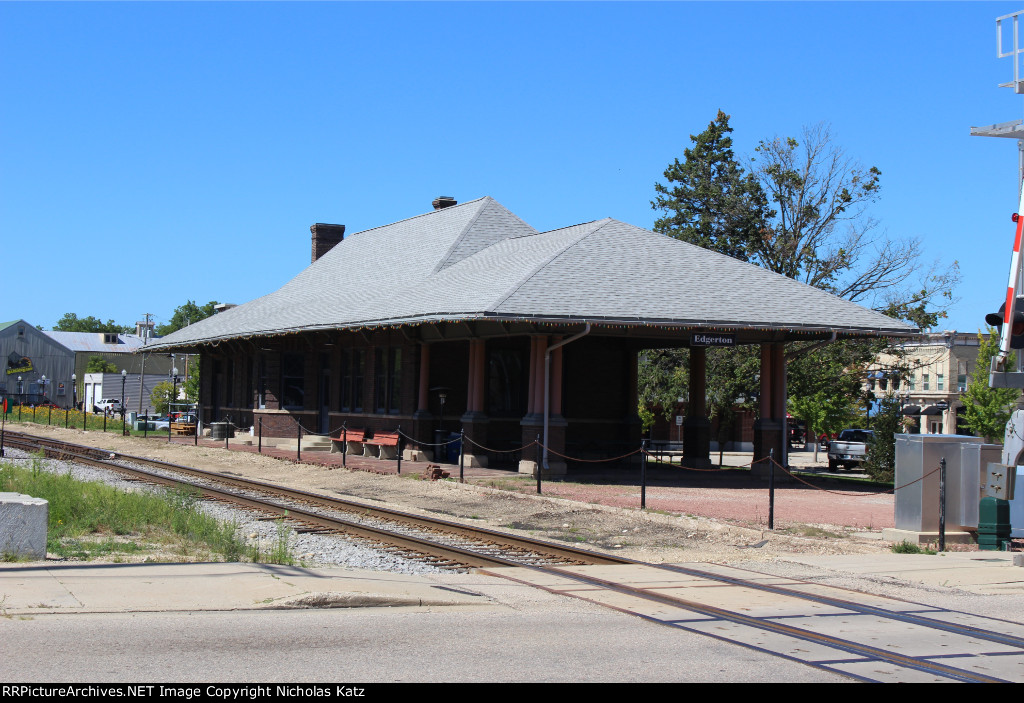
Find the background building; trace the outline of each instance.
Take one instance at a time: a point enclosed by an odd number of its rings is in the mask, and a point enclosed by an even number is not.
[[[868,371],[883,377],[868,382],[866,390],[872,390],[877,397],[891,390],[901,402],[908,432],[927,434],[973,434],[962,422],[960,397],[965,391],[976,366],[979,346],[979,334],[946,331],[939,333],[925,333],[905,340],[898,346],[902,354],[881,354]],[[895,385],[890,385],[892,370],[901,367],[906,369]]]

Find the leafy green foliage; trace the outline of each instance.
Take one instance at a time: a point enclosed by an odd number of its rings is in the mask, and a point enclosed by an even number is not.
[[[182,384],[184,391],[186,400],[191,403],[195,403],[199,402],[200,391],[201,387],[200,371],[201,365],[199,355],[190,355],[188,366],[188,376]]]
[[[664,214],[654,224],[654,231],[746,261],[759,234],[766,207],[764,194],[753,177],[738,164],[733,154],[729,116],[720,110],[704,132],[690,137],[693,147],[684,150],[684,163],[677,159],[665,170],[664,176],[672,187],[656,183],[655,188],[657,195],[651,206]]]
[[[1005,431],[1005,426],[1020,395],[1019,391],[1011,388],[1001,389],[990,388],[988,384],[991,358],[998,352],[999,340],[997,330],[988,327],[988,337],[979,334],[979,349],[976,363],[966,391],[961,397],[963,407],[960,413],[965,425],[976,435],[985,438],[989,441],[1001,442]],[[1012,354],[1008,365],[1013,363]]]
[[[688,349],[652,349],[644,352],[640,357],[638,365],[638,381],[639,413],[644,431],[648,430],[655,422],[655,408],[659,408],[667,420],[674,414],[678,399],[686,397],[688,388]]]
[[[179,389],[172,383],[168,381],[162,381],[155,386],[151,393],[151,400],[155,412],[159,415],[164,415],[168,413],[170,403],[176,402],[175,393]]]
[[[880,400],[877,412],[873,419],[872,428],[874,432],[873,437],[867,449],[867,458],[864,463],[864,468],[873,480],[881,482],[890,482],[894,479],[895,463],[895,434],[902,432],[901,402],[891,392]]]
[[[55,331],[87,332],[130,333],[134,331],[134,327],[116,324],[113,320],[109,320],[105,323],[95,317],[91,316],[80,318],[74,313],[68,312],[52,327]]]
[[[104,358],[98,355],[91,355],[88,360],[86,368],[86,373],[117,373],[118,371],[117,365],[104,359]]]
[[[218,301],[211,301],[202,306],[198,306],[193,300],[188,300],[186,303],[176,308],[170,319],[167,323],[156,326],[155,331],[157,335],[164,336],[215,314],[215,307]]]

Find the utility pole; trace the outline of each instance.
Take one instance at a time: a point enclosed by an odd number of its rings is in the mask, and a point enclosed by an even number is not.
[[[141,369],[139,383],[140,381],[139,396],[139,405],[138,414],[141,415],[143,406],[145,366],[146,357],[145,348],[149,338],[151,313],[144,313],[145,321],[141,330],[143,343]]]

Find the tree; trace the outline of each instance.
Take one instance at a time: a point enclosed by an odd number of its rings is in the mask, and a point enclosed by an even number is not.
[[[198,306],[193,300],[188,299],[186,303],[176,308],[169,321],[155,328],[155,333],[160,336],[164,336],[215,314],[215,307],[218,301],[211,301],[202,306]]]
[[[804,128],[801,142],[793,138],[776,138],[760,142],[754,159],[756,176],[772,208],[749,254],[750,260],[773,271],[913,323],[923,329],[932,328],[945,314],[945,309],[953,300],[952,291],[960,277],[956,262],[944,269],[937,264],[923,265],[921,241],[915,238],[893,239],[877,231],[877,222],[868,215],[868,207],[879,198],[881,172],[875,167],[865,167],[849,157],[834,141],[827,125]]]
[[[694,147],[684,150],[685,161],[681,164],[677,158],[664,172],[664,176],[673,187],[655,183],[656,198],[651,204],[653,208],[664,214],[654,224],[654,231],[746,261],[755,244],[765,216],[766,204],[764,193],[752,175],[745,173],[734,157],[728,115],[720,111],[704,132],[690,137]]]
[[[177,402],[175,385],[168,381],[162,381],[155,386],[151,392],[151,400],[155,412],[159,415],[167,415],[171,403]]]
[[[644,352],[639,359],[638,382],[638,413],[641,418],[643,431],[648,431],[655,421],[654,408],[660,408],[667,420],[674,415],[678,399],[686,397],[688,387],[688,349],[652,349]]]
[[[118,373],[118,367],[113,363],[106,360],[102,357],[98,355],[91,355],[88,360],[86,368],[86,373]]]
[[[195,355],[190,359],[189,370],[189,374],[182,385],[186,400],[191,403],[198,403],[201,389],[200,372],[201,365],[199,355]]]
[[[1001,442],[1005,431],[1005,426],[1020,395],[1020,390],[1009,388],[998,389],[989,387],[989,372],[991,359],[998,351],[999,341],[998,332],[993,328],[988,328],[988,338],[979,333],[979,349],[976,363],[966,391],[961,397],[963,408],[961,416],[966,426],[976,435],[984,438],[988,441]],[[1012,354],[1008,366],[1013,365]]]
[[[788,400],[789,411],[794,417],[806,421],[808,433],[807,441],[814,443],[816,457],[817,455],[817,438],[822,432],[830,435],[838,432],[849,425],[856,414],[855,406],[850,397],[830,391],[820,390],[809,395],[791,396]]]
[[[956,262],[947,268],[922,263],[922,246],[917,238],[893,239],[879,232],[868,207],[879,198],[881,173],[876,167],[865,167],[845,155],[824,125],[804,129],[802,140],[777,138],[759,142],[749,174],[735,164],[727,115],[721,112],[704,133],[691,137],[694,147],[685,151],[685,161],[671,164],[664,175],[678,187],[655,186],[657,197],[652,206],[665,212],[653,229],[747,261],[927,329],[944,316],[960,274]],[[790,397],[823,400],[819,394],[831,395],[836,406],[857,395],[868,362],[886,345],[878,342],[842,341],[799,355],[814,343],[790,345],[789,388]],[[724,382],[708,364],[708,389]],[[658,380],[648,367],[641,366],[640,378]]]
[[[53,326],[54,331],[85,332],[130,333],[135,328],[117,324],[112,319],[104,323],[97,318],[90,316],[81,319],[74,313],[68,312]]]
[[[877,413],[873,421],[873,435],[867,446],[867,456],[863,465],[865,470],[873,480],[881,482],[892,482],[894,478],[895,464],[895,434],[902,432],[901,403],[890,390],[880,401]]]

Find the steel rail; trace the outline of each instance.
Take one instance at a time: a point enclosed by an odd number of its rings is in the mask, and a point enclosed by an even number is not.
[[[961,681],[1000,682],[997,678],[835,637],[632,586],[569,571],[560,566],[531,564],[445,545],[320,515],[292,507],[258,500],[204,486],[195,486],[204,493],[217,499],[249,504],[258,510],[275,510],[279,514],[334,530],[350,531],[375,542],[402,540],[401,548],[485,569],[489,567],[523,567],[746,626],[800,639],[872,659]],[[326,505],[340,504],[342,509],[377,512],[385,516],[409,518],[432,529],[442,526],[499,537],[506,544],[512,541],[509,535],[484,528],[476,528],[309,493],[249,479],[240,479],[202,470],[90,447],[8,432],[9,438],[25,446],[45,445],[58,455],[116,471],[144,475],[147,479],[176,486],[182,482],[145,471],[109,463],[110,457],[156,466],[255,489],[277,492]],[[639,565],[833,606],[852,611],[990,641],[1024,649],[1024,639],[975,627],[945,622],[914,614],[900,613],[835,597],[823,596],[681,566],[652,564],[620,557],[604,557],[602,561],[591,563]],[[663,624],[705,634],[710,634],[625,608],[606,604],[588,597],[571,594],[575,597]],[[596,553],[529,539],[515,538],[536,552],[541,547],[558,547],[582,556],[603,556]],[[839,670],[712,634],[716,638],[827,670]],[[100,459],[69,452],[68,447],[108,457]],[[531,583],[503,573],[495,575],[522,583]],[[560,594],[556,588],[529,584]],[[857,676],[840,670],[844,676]]]
[[[611,564],[624,563],[620,559],[581,549],[559,545],[550,542],[520,537],[485,528],[478,528],[311,493],[264,482],[225,476],[217,473],[80,445],[21,435],[13,437],[11,443],[27,447],[41,447],[59,457],[134,476],[168,486],[180,485],[185,482],[140,469],[122,466],[112,462],[111,457],[179,472],[244,488],[312,502],[322,507],[360,513],[468,539],[489,540],[498,547],[510,551],[528,552],[536,556],[583,564]],[[330,517],[293,507],[249,497],[199,484],[190,484],[208,497],[240,504],[316,525],[328,529],[340,530],[379,542],[390,543],[422,553],[447,559],[471,567],[496,566],[522,566],[524,562],[487,554],[451,545],[443,545],[424,539],[335,517]],[[105,458],[98,458],[94,454],[103,454]]]
[[[537,567],[527,565],[528,568],[570,579],[589,586],[596,586],[609,590],[765,631],[787,636],[903,667],[925,672],[964,682],[997,683],[1010,683],[1009,681],[914,657],[792,626],[656,592],[650,589],[631,586],[600,578],[571,572],[559,567]],[[585,596],[570,594],[574,597],[673,627],[682,627],[676,623],[663,620],[619,606],[613,606]],[[780,653],[752,646],[740,641],[723,638],[727,641],[746,647],[784,656]],[[832,671],[839,671],[811,661],[792,658],[807,665]],[[566,595],[563,591],[542,585],[531,584],[550,592]],[[505,574],[495,574],[483,570],[490,575],[501,576],[522,583],[531,583]],[[702,634],[708,633],[683,627]],[[838,672],[850,676],[848,672]]]

